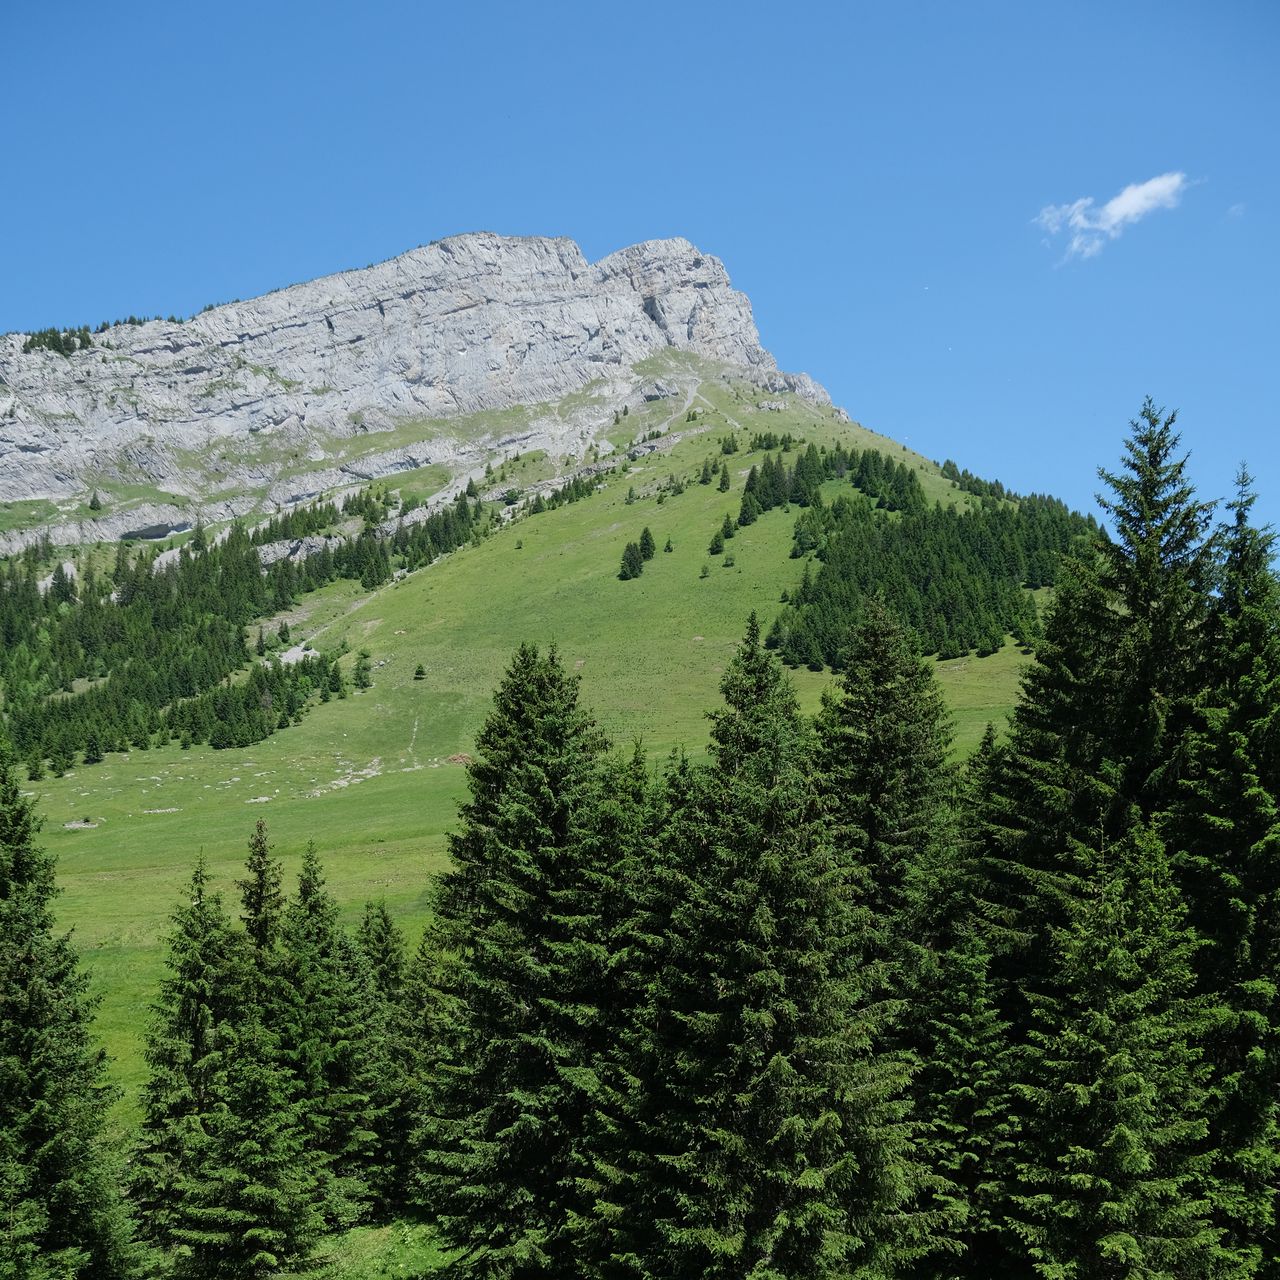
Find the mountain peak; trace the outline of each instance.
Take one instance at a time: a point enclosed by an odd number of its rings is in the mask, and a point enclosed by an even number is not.
[[[600,382],[625,400],[640,361],[669,349],[737,367],[762,385],[783,385],[823,404],[827,395],[807,378],[781,375],[759,339],[748,298],[733,288],[722,262],[681,238],[645,241],[590,263],[573,240],[476,232],[448,237],[369,267],[334,274],[207,310],[184,322],[158,321],[111,326],[71,355],[48,349],[25,350],[21,333],[0,337],[0,500],[82,500],[96,483],[147,484],[195,499],[210,497],[210,477],[191,474],[190,457],[216,450],[232,471],[252,457],[269,484],[272,460],[316,456],[335,439],[492,410],[551,402]]]

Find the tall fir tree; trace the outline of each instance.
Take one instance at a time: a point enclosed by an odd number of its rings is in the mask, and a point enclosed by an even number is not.
[[[876,1052],[883,1014],[863,988],[860,964],[868,932],[868,915],[853,905],[850,870],[825,840],[810,765],[812,745],[781,667],[762,646],[755,617],[721,684],[726,706],[712,715],[712,764],[702,769],[676,764],[672,811],[662,826],[652,891],[671,916],[662,933],[646,1001],[633,1025],[631,1058],[637,1081],[629,1106],[627,1149],[616,1154],[623,1171],[602,1210],[612,1223],[612,1251],[604,1273],[659,1277],[880,1275],[925,1246],[906,1210],[914,1175],[903,1114],[904,1066]]]
[[[182,1280],[258,1280],[306,1265],[323,1228],[313,1162],[307,1150],[303,1119],[305,1105],[289,1072],[280,1063],[281,1050],[275,1036],[250,1007],[238,1028],[219,1082],[219,1103],[188,1137],[189,1170],[176,1180],[176,1198],[168,1224],[168,1235],[174,1242],[174,1274]]]
[[[1228,524],[1220,533],[1220,586],[1211,605],[1204,663],[1204,687],[1196,703],[1177,794],[1161,826],[1176,853],[1175,866],[1187,898],[1192,923],[1205,943],[1197,957],[1198,985],[1220,1014],[1203,1037],[1213,1070],[1208,1146],[1215,1159],[1211,1198],[1240,1275],[1275,1274],[1280,1267],[1275,1231],[1277,1184],[1280,1179],[1280,917],[1280,666],[1280,588],[1273,567],[1275,535],[1250,523],[1254,497],[1250,476],[1241,470]]]
[[[406,960],[404,935],[392,917],[384,901],[367,901],[357,935],[357,940],[367,959],[382,997],[390,1004],[399,1000],[404,982]]]
[[[141,1131],[134,1150],[131,1190],[145,1238],[162,1249],[174,1247],[173,1227],[181,1215],[180,1202],[203,1172],[193,1162],[206,1151],[202,1139],[212,1114],[225,1104],[225,1077],[246,1006],[248,957],[244,935],[232,927],[219,894],[210,891],[203,854],[197,860],[187,899],[174,914],[167,943],[166,966],[146,1038],[147,1083],[143,1086]]]
[[[1195,499],[1174,421],[1148,399],[1131,427],[1120,472],[1099,472],[1112,494],[1099,500],[1111,516],[1113,536],[1065,568],[1035,661],[1026,675],[1000,771],[991,778],[986,827],[987,900],[983,908],[1014,1023],[1026,1021],[1020,1001],[1042,979],[1050,930],[1065,923],[1075,898],[1091,883],[1091,851],[1102,842],[1117,841],[1168,803],[1175,791],[1199,670],[1211,583],[1211,545],[1205,534],[1212,506]]]
[[[839,683],[825,692],[816,722],[817,738],[816,769],[825,809],[835,838],[848,848],[855,863],[866,869],[867,879],[862,898],[883,936],[878,955],[904,969],[900,979],[905,983],[911,963],[911,897],[929,857],[929,843],[937,837],[951,780],[947,762],[951,745],[950,716],[932,671],[922,662],[907,631],[879,601],[872,600],[852,633]]]
[[[335,1226],[349,1226],[366,1214],[373,1195],[368,1178],[378,1152],[378,1125],[387,1104],[379,1081],[381,1028],[376,1018],[377,1003],[372,969],[339,925],[337,904],[325,888],[322,869],[313,843],[304,852],[297,893],[284,909],[281,926],[282,972],[290,992],[280,1031],[283,1061],[294,1076],[305,1104],[304,1127],[322,1191],[326,1220]]]
[[[94,1002],[69,936],[55,934],[52,908],[56,892],[54,859],[36,844],[39,825],[31,802],[21,794],[6,742],[0,738],[0,1274],[26,1280],[109,1280],[133,1274],[136,1261],[131,1225],[118,1190],[118,1169],[103,1134],[104,1114],[113,1092],[105,1083],[105,1055],[90,1039]]]
[[[1194,997],[1192,959],[1197,944],[1170,873],[1162,842],[1143,825],[1110,850],[1099,851],[1096,889],[1076,902],[1068,924],[1055,935],[1052,988],[1033,997],[1033,1022],[1016,1085],[1023,1122],[1015,1180],[1007,1189],[1010,1227],[1025,1244],[1026,1264],[1047,1280],[1165,1280],[1171,1277],[1215,1277],[1226,1260],[1205,1194],[1206,1160],[1198,1148],[1207,1130],[1207,1070],[1195,1040],[1204,1009]]]
[[[245,877],[236,883],[241,893],[242,909],[241,921],[256,952],[261,977],[266,981],[271,975],[263,970],[272,968],[280,938],[280,928],[284,909],[283,872],[279,860],[273,858],[265,820],[259,819],[250,840]]]
[[[577,1264],[572,1223],[585,1207],[578,1181],[584,1161],[583,1140],[595,1108],[601,1105],[600,1055],[615,1033],[602,1016],[598,993],[608,967],[597,868],[589,864],[584,831],[589,824],[604,740],[591,717],[578,706],[578,679],[566,672],[554,648],[545,655],[527,644],[518,650],[497,692],[468,769],[471,798],[461,809],[461,828],[449,841],[454,865],[442,880],[436,906],[437,946],[451,956],[435,969],[448,986],[426,1002],[448,1001],[452,1026],[428,1068],[419,1154],[421,1197],[447,1245],[460,1251],[453,1268],[458,1275],[526,1277],[571,1275]]]

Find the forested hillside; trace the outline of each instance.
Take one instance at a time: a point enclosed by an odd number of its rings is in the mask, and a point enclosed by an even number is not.
[[[421,887],[430,915],[415,949],[376,897],[352,930],[325,884],[326,830],[317,826],[290,893],[266,821],[253,828],[246,867],[229,895],[193,850],[172,903],[162,979],[151,993],[139,1126],[115,1153],[103,1133],[103,1070],[76,955],[52,924],[53,868],[9,754],[0,783],[0,1166],[6,1271],[19,1276],[266,1276],[301,1269],[339,1249],[352,1225],[393,1222],[432,1241],[411,1267],[477,1277],[849,1277],[914,1280],[1018,1276],[1202,1280],[1280,1275],[1280,992],[1280,755],[1280,597],[1271,531],[1255,526],[1247,474],[1221,519],[1192,489],[1172,417],[1146,403],[1106,484],[1107,537],[1050,503],[985,492],[969,516],[931,509],[898,477],[891,505],[831,464],[761,462],[726,545],[746,545],[789,469],[794,538],[825,539],[818,563],[784,605],[776,647],[811,628],[813,647],[791,658],[839,665],[810,715],[754,612],[721,672],[706,755],[654,754],[605,730],[582,696],[583,679],[558,648],[522,643],[508,662],[465,765],[466,796],[448,837],[448,868]],[[973,599],[1019,610],[1034,650],[1010,724],[958,764],[930,636],[904,602],[911,549],[1005,557]],[[642,591],[670,557],[658,552],[614,592]],[[873,551],[897,586],[870,591],[858,567]],[[1042,629],[1020,591],[1057,583]]]

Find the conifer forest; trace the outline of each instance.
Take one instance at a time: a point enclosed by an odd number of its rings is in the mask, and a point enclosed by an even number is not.
[[[792,512],[797,574],[774,615],[742,617],[742,640],[723,668],[706,751],[653,758],[641,742],[609,741],[557,647],[525,643],[511,657],[466,766],[467,792],[448,837],[449,869],[428,883],[430,922],[415,947],[379,900],[349,929],[326,882],[324,830],[287,881],[267,821],[245,821],[246,862],[233,891],[215,883],[197,849],[173,850],[190,874],[168,922],[163,979],[149,997],[140,1118],[123,1140],[105,1122],[113,1091],[93,1021],[96,998],[74,938],[56,923],[57,866],[43,844],[29,782],[129,744],[258,742],[345,689],[332,656],[256,664],[242,682],[246,627],[335,576],[376,585],[484,535],[494,515],[473,493],[389,537],[376,494],[356,500],[365,531],[304,562],[259,569],[255,540],[310,536],[338,515],[321,504],[255,536],[242,529],[160,564],[124,555],[103,577],[37,588],[37,556],[0,569],[0,671],[7,697],[0,733],[0,1277],[27,1280],[220,1280],[306,1274],[332,1234],[363,1223],[422,1222],[439,1244],[441,1276],[483,1280],[1280,1280],[1280,596],[1274,532],[1256,521],[1249,473],[1220,510],[1194,491],[1174,417],[1147,400],[1102,483],[1103,523],[944,466],[976,502],[963,512],[928,502],[912,469],[879,453],[769,441],[706,553],[730,556],[736,535],[776,507]],[[940,656],[997,650],[1008,632],[1030,653],[1012,720],[960,760],[934,669]],[[656,521],[623,555],[620,593],[667,562]],[[816,715],[803,714],[789,667],[831,672]],[[727,478],[723,450],[690,483]],[[588,500],[593,486],[577,482],[554,502]]]

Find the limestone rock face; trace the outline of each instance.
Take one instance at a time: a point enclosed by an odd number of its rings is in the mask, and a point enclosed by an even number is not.
[[[233,503],[237,488],[275,483],[310,458],[319,474],[332,466],[319,441],[389,430],[402,423],[552,401],[596,382],[630,386],[634,364],[670,347],[739,367],[764,389],[787,389],[826,405],[827,394],[807,377],[782,374],[760,343],[748,299],[732,288],[722,262],[681,239],[645,241],[590,264],[574,242],[561,238],[515,238],[479,233],[452,237],[371,267],[310,281],[246,301],[217,306],[185,322],[114,326],[71,357],[40,349],[24,354],[22,333],[0,337],[0,501],[83,498],[95,483],[147,481],[168,494]],[[208,471],[191,466],[196,455],[227,482],[211,486]]]

